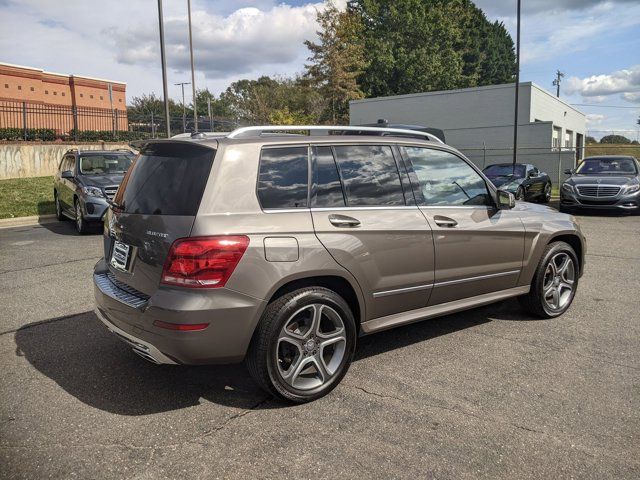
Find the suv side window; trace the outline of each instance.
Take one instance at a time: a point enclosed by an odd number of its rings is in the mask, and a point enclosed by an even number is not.
[[[418,188],[423,198],[424,205],[433,206],[491,205],[492,201],[486,183],[480,175],[460,157],[445,151],[420,147],[402,147],[403,153],[411,164],[418,180],[418,184],[413,188]]]
[[[73,173],[75,169],[75,161],[74,163],[75,158],[74,155],[71,155],[67,154],[67,155],[63,157],[63,159],[61,163],[61,169],[60,167],[61,172],[69,170]]]
[[[262,209],[274,209],[303,208],[307,207],[308,185],[308,147],[288,147],[266,148],[261,151],[257,192]]]
[[[335,146],[334,150],[343,183],[348,206],[405,206],[405,201],[398,169],[390,146],[386,145],[379,146],[361,145],[359,146]]]
[[[312,147],[312,157],[314,166],[313,195],[311,204],[315,207],[344,207],[346,205],[341,182],[331,147],[327,146],[320,146],[316,147]]]

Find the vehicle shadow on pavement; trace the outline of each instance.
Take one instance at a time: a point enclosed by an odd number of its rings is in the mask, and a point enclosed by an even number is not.
[[[41,373],[54,381],[68,393],[87,405],[115,414],[138,416],[180,409],[198,405],[202,399],[225,406],[250,409],[259,405],[261,409],[285,407],[289,405],[279,401],[264,403],[267,396],[252,380],[243,364],[226,366],[158,366],[141,359],[103,327],[92,311],[25,325],[15,333],[16,355],[24,358]],[[360,338],[354,361],[362,360],[373,356],[495,320],[516,320],[527,319],[520,311],[515,301],[503,303],[416,323],[366,337]]]
[[[41,223],[37,226],[44,228],[57,235],[72,236],[80,236],[77,232],[73,221],[68,219],[67,220],[51,222],[49,221]],[[95,225],[91,225],[87,234],[90,235],[101,234],[103,230],[103,226],[102,223],[96,223]]]

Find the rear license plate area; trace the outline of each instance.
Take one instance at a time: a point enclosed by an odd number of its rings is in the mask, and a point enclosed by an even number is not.
[[[120,271],[127,271],[129,267],[132,248],[131,246],[115,240],[113,247],[110,261],[110,265],[114,268]]]

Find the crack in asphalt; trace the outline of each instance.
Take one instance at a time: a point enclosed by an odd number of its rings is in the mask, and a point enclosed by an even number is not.
[[[258,409],[272,399],[272,397],[268,397],[263,399],[254,405],[238,413],[231,416],[220,425],[217,426],[212,429],[205,432],[201,437],[208,437],[222,430],[237,419],[241,418]]]
[[[67,264],[91,260],[97,260],[101,258],[101,256],[93,256],[79,259],[69,260],[66,261],[47,264],[17,269],[8,270],[4,270],[0,271],[0,275],[11,273],[21,272],[31,270],[50,267],[51,266],[63,265]]]

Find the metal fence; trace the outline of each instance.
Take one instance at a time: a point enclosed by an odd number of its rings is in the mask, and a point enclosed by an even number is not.
[[[166,137],[166,122],[164,116],[153,113],[145,114],[130,114],[126,110],[46,104],[14,101],[0,101],[0,140],[34,140],[53,141],[57,139],[79,141],[123,141],[152,138]],[[225,131],[234,129],[240,123],[233,119],[214,117],[199,117],[198,122],[198,131]],[[195,126],[192,118],[186,118],[181,115],[170,117],[171,134],[193,131]]]

